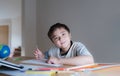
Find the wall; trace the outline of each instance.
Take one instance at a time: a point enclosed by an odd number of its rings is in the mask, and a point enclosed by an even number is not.
[[[21,35],[22,37],[21,32],[21,5],[22,7],[21,2],[23,0],[0,0],[0,11],[1,9],[0,14],[0,25],[8,25],[9,27],[9,45],[11,49],[12,52],[14,49],[20,47],[18,46],[22,46],[22,39]]]
[[[38,13],[37,16],[37,27],[38,33],[37,31],[39,47],[43,49],[41,50],[45,50],[48,49],[51,45],[49,44],[50,40],[47,37],[47,33],[49,26],[53,25],[54,23],[59,22],[67,24],[70,27],[72,35],[72,39],[75,41],[80,41],[86,45],[86,46],[94,56],[96,62],[120,62],[120,39],[120,34],[119,36],[120,28],[120,0],[36,0],[38,1],[37,12]]]
[[[26,54],[26,55],[30,55],[33,56],[33,54],[27,52],[28,50],[31,51],[32,51],[36,43],[39,47],[40,49],[44,51],[48,49],[52,44],[48,38],[47,36],[47,32],[50,26],[56,23],[57,22],[65,23],[66,24],[70,27],[72,35],[72,39],[75,41],[80,41],[84,44],[85,44],[88,49],[92,53],[94,57],[96,62],[120,62],[120,55],[119,57],[120,51],[120,34],[119,36],[120,29],[119,31],[120,25],[120,0],[35,0],[38,1],[34,4],[34,1],[32,4],[32,0],[25,0],[26,2],[26,6],[24,11],[23,12],[25,13],[24,18],[25,23],[24,24],[24,30],[23,28],[24,36],[24,40],[25,46],[23,47],[27,48],[30,47],[30,49],[27,49]],[[34,6],[36,3],[37,5],[35,8]],[[34,30],[37,30],[37,36],[36,33],[36,31]],[[38,37],[36,38],[35,38],[35,36]],[[34,39],[37,39],[37,42],[36,40]],[[31,9],[29,8],[32,7]],[[36,17],[35,15],[36,12]],[[35,21],[36,19],[36,23]]]
[[[11,21],[11,50],[15,50],[14,49],[19,47],[20,46],[21,48],[22,44],[22,32],[21,34],[22,29],[20,28],[22,28],[21,23],[21,17],[15,17],[17,18],[12,18]]]
[[[36,42],[37,38],[36,37],[36,0],[22,0],[22,9],[23,7],[22,12],[22,56],[33,56],[33,51],[37,44]]]
[[[14,18],[20,16],[21,16],[21,1],[23,0],[0,0],[0,11],[1,9],[0,14],[0,19],[7,19]]]

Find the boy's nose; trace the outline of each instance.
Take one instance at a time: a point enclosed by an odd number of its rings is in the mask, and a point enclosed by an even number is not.
[[[59,37],[60,42],[62,40],[64,39],[61,37]]]

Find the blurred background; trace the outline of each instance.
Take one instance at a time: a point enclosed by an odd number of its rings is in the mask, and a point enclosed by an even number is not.
[[[26,56],[33,56],[33,51],[37,45],[41,50],[45,51],[51,47],[53,45],[49,39],[48,40],[47,34],[49,27],[57,22],[60,22],[66,24],[70,28],[72,35],[72,40],[75,41],[79,41],[83,43],[93,55],[95,59],[96,62],[113,62],[117,63],[120,62],[120,34],[119,36],[120,28],[120,0],[0,0],[0,25],[9,25],[7,29],[9,29],[8,32],[8,41],[6,42],[11,48],[13,50],[20,47],[22,49],[20,53],[22,53],[19,55]],[[7,16],[6,18],[7,14],[11,14],[8,17]],[[2,41],[1,39],[0,43],[4,43]],[[1,32],[0,30],[0,35],[2,35]],[[18,15],[15,14],[19,13],[18,14]],[[6,11],[4,10],[7,9]],[[2,40],[1,36],[0,37]]]

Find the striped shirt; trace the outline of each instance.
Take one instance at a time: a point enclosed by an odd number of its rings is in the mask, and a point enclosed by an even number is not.
[[[80,42],[73,42],[67,53],[65,55],[61,55],[60,50],[60,48],[56,47],[57,46],[52,47],[46,52],[45,57],[47,58],[51,56],[59,58],[69,58],[77,56],[93,56],[91,54],[85,46],[86,45],[84,45]]]

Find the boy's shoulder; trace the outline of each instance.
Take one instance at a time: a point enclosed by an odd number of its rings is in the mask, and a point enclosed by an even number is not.
[[[79,41],[73,41],[73,44],[79,44],[83,45],[83,43]]]
[[[50,50],[58,50],[59,48],[55,46],[53,46],[48,49]]]
[[[78,41],[73,41],[73,46],[77,46],[81,47],[85,46],[82,42]]]

